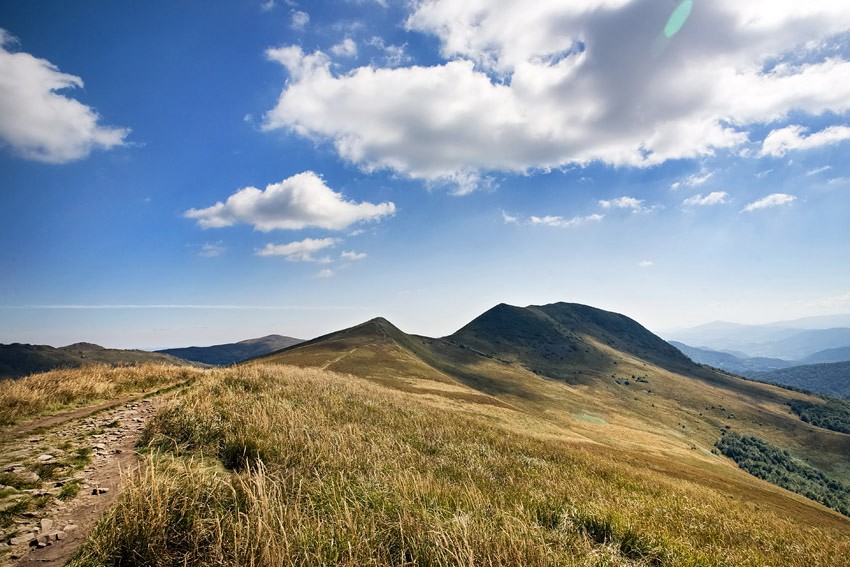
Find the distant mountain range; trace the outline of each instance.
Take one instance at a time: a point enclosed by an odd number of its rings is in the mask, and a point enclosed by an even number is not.
[[[850,327],[815,328],[819,325],[850,324],[850,316],[841,316],[817,317],[758,326],[717,322],[667,334],[677,339],[668,341],[698,364],[704,364],[746,377],[790,386],[828,395],[850,396],[850,347]]]
[[[165,349],[156,351],[158,353],[174,356],[182,359],[220,366],[228,365],[240,362],[256,357],[265,355],[303,342],[303,340],[279,335],[269,335],[264,337],[246,340],[235,343],[223,344],[205,347],[193,347]]]
[[[850,361],[850,346],[846,346],[847,347],[833,348],[819,351],[800,360],[800,362],[807,364],[814,364]]]
[[[61,368],[74,368],[89,364],[105,364],[117,366],[151,363],[159,363],[177,365],[189,365],[193,363],[169,355],[138,350],[109,349],[90,343],[78,343],[58,348],[49,346],[14,343],[7,345],[0,345],[0,378],[14,378]]]
[[[303,341],[299,339],[277,335],[270,335],[265,337],[237,342],[206,347],[193,347],[168,349],[152,352],[137,350],[109,349],[92,343],[79,343],[57,348],[45,345],[18,344],[0,345],[0,378],[14,378],[61,368],[74,368],[89,364],[106,364],[115,366],[151,363],[160,363],[176,365],[196,365],[203,364],[221,366],[237,363],[283,349]]]
[[[736,374],[749,377],[753,374],[786,368],[794,366],[794,362],[773,358],[739,356],[731,353],[693,347],[677,341],[668,342],[697,363],[704,364]]]
[[[829,360],[808,360],[819,355],[820,351],[850,347],[850,316],[836,316],[804,319],[764,325],[744,325],[722,322],[715,322],[692,328],[665,333],[665,338],[697,348],[730,353],[740,358],[766,357],[790,361],[815,362],[840,361],[835,359]],[[819,328],[812,328],[818,324],[825,325]]]

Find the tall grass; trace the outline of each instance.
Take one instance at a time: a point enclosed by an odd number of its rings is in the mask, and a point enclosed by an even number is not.
[[[188,380],[200,374],[197,370],[166,365],[150,364],[130,367],[113,367],[105,365],[93,365],[76,369],[56,370],[17,379],[0,380],[0,426],[6,426],[37,415],[101,401],[109,400],[131,393],[145,392],[168,385]]]
[[[383,388],[358,379],[317,370],[261,365],[208,372],[193,389],[156,417],[146,431],[143,445],[149,449],[146,466],[76,555],[73,565],[459,565],[828,565],[850,553],[850,529],[818,528],[772,509],[757,509],[700,484],[667,476],[598,449],[540,439],[505,422],[439,406],[439,402]]]

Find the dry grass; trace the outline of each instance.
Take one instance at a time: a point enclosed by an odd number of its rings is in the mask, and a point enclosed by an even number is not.
[[[850,556],[850,523],[826,511],[780,496],[777,503],[733,498],[720,481],[702,482],[694,471],[665,460],[666,471],[635,454],[559,440],[551,435],[552,424],[523,415],[520,421],[491,412],[456,410],[457,401],[388,389],[364,380],[325,371],[268,365],[207,371],[190,391],[155,418],[146,431],[147,465],[77,555],[74,565],[514,565],[834,565],[837,558]],[[765,488],[729,467],[730,475],[740,490],[759,496]],[[782,506],[808,506],[805,520]],[[546,440],[537,437],[536,424],[546,429]]]
[[[74,407],[93,404],[99,401],[111,400],[128,394],[145,392],[180,382],[184,382],[199,375],[199,371],[183,367],[150,364],[130,367],[114,367],[103,365],[93,365],[77,369],[57,370],[21,378],[0,381],[0,426],[8,426],[25,419]]]

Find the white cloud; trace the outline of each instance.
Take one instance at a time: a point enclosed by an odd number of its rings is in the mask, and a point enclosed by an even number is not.
[[[519,218],[515,216],[511,215],[504,211],[501,211],[502,218],[504,223],[507,224],[519,224]]]
[[[598,214],[591,214],[591,215],[580,217],[575,217],[568,219],[558,216],[548,216],[540,217],[534,216],[530,217],[531,223],[558,228],[575,228],[591,222],[600,222],[604,217],[604,215]]]
[[[614,208],[630,209],[636,212],[640,212],[646,210],[642,204],[645,201],[633,197],[623,196],[612,200],[600,200],[599,205],[603,208],[607,209]]]
[[[704,206],[720,204],[724,204],[728,202],[728,192],[718,191],[716,192],[712,192],[704,196],[700,194],[691,197],[684,200],[682,204],[686,207],[697,206]]]
[[[304,30],[309,22],[310,18],[309,14],[303,11],[293,10],[291,14],[291,20],[290,27],[296,30]]]
[[[790,150],[804,150],[838,143],[850,138],[850,127],[841,125],[827,127],[823,130],[806,136],[807,129],[798,125],[793,125],[771,131],[764,140],[761,152],[762,156],[782,157]]]
[[[368,45],[376,48],[381,51],[381,57],[378,62],[381,66],[389,68],[394,68],[413,61],[413,58],[407,54],[405,45],[386,44],[382,38],[378,36],[374,36],[369,40]]]
[[[198,255],[202,257],[219,257],[225,253],[226,249],[220,242],[216,243],[207,243],[203,244],[200,251]]]
[[[367,171],[387,169],[415,179],[450,182],[459,176],[468,182],[491,171],[527,172],[596,161],[617,166],[647,167],[673,159],[696,158],[739,147],[750,140],[750,126],[783,121],[790,115],[840,115],[850,110],[850,62],[814,41],[850,31],[850,13],[844,0],[810,2],[804,7],[792,2],[721,0],[700,4],[684,27],[659,50],[658,43],[672,4],[647,0],[538,0],[531,5],[523,0],[486,1],[426,0],[414,3],[406,28],[437,37],[445,63],[428,66],[378,67],[375,63],[338,74],[322,52],[304,54],[297,46],[269,50],[286,56],[273,58],[286,66],[290,75],[275,107],[265,114],[264,129],[286,129],[311,139],[331,140],[340,156]]]
[[[700,172],[689,176],[680,181],[674,182],[671,186],[672,189],[676,190],[684,186],[689,187],[696,187],[704,184],[711,178],[712,178],[715,173],[702,170]]]
[[[316,277],[320,278],[325,279],[333,277],[335,274],[334,270],[328,269],[323,269],[316,274]]]
[[[653,261],[647,260],[643,260],[638,263],[638,267],[643,268],[649,268],[654,266],[655,265]]]
[[[773,172],[773,169],[768,169],[755,173],[755,177],[759,179],[762,179],[766,177],[771,173]]]
[[[365,253],[360,253],[353,251],[343,251],[340,256],[341,260],[353,261],[357,261],[365,259],[368,255]]]
[[[287,260],[294,261],[318,261],[325,263],[322,259],[317,260],[313,255],[314,253],[333,246],[340,240],[333,238],[316,239],[308,238],[303,240],[284,244],[268,244],[262,249],[255,253],[259,256],[284,256]]]
[[[335,45],[331,48],[331,52],[338,57],[345,57],[352,58],[356,57],[358,52],[356,43],[350,38],[345,38],[343,41]]]
[[[826,166],[820,167],[806,172],[807,177],[808,176],[814,176],[832,169],[832,167],[828,165]]]
[[[8,146],[20,157],[50,163],[65,163],[87,157],[94,149],[108,149],[125,145],[125,139],[130,133],[129,129],[102,126],[98,124],[100,117],[93,109],[59,92],[75,88],[83,88],[83,81],[80,77],[63,73],[52,63],[24,52],[14,52],[7,49],[17,42],[4,30],[0,28],[0,143]]]
[[[796,196],[779,193],[774,193],[754,202],[748,204],[743,208],[741,212],[751,212],[757,210],[785,205],[790,203],[796,200]]]
[[[275,0],[266,0],[262,2],[261,1],[260,7],[261,11],[266,12],[268,12],[275,8],[276,4]]]
[[[342,194],[335,192],[326,185],[322,178],[308,170],[277,183],[268,185],[264,191],[251,186],[239,190],[224,201],[203,209],[190,209],[184,216],[197,220],[202,228],[216,228],[230,226],[239,222],[251,224],[255,229],[265,232],[277,229],[295,230],[312,227],[334,230],[341,230],[357,222],[378,220],[395,213],[395,205],[390,202],[375,204],[366,202],[358,203],[346,200]]]

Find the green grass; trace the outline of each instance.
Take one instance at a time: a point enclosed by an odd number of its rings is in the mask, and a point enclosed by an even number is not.
[[[144,468],[80,550],[71,565],[504,565],[796,565],[829,564],[837,557],[850,556],[850,524],[755,484],[729,466],[697,471],[686,465],[588,443],[577,443],[553,437],[549,423],[509,410],[392,390],[356,378],[315,370],[258,365],[211,371],[173,405],[156,416],[145,432],[143,446],[148,452]],[[733,493],[761,498],[757,507],[746,498],[729,498]]]
[[[40,481],[36,480],[28,480],[13,472],[2,472],[0,475],[0,485],[5,485],[20,490],[36,488],[40,485]]]
[[[63,459],[63,463],[72,468],[78,470],[85,468],[91,461],[92,457],[92,447],[84,446],[82,447],[78,447],[73,454]]]
[[[29,510],[32,498],[28,497],[17,501],[10,505],[3,508],[0,512],[0,528],[7,528],[13,525],[15,518]]]
[[[64,501],[70,500],[76,497],[81,490],[82,480],[75,478],[64,483],[61,488],[58,498]]]

